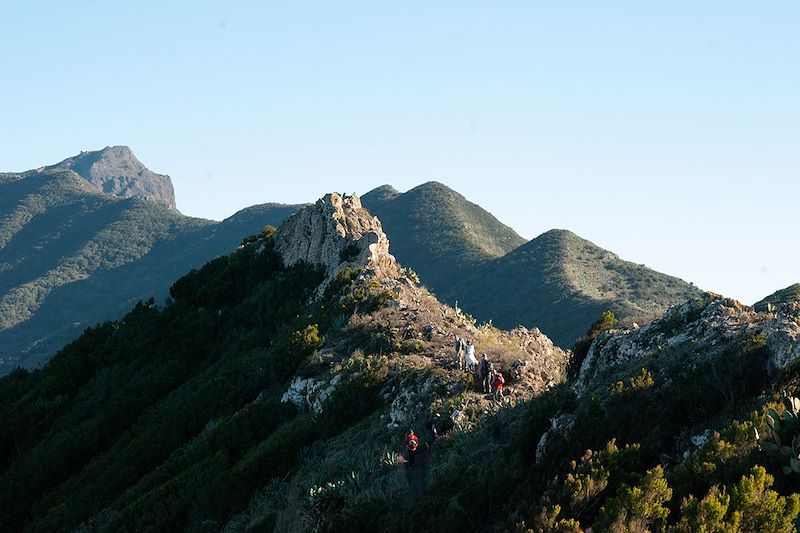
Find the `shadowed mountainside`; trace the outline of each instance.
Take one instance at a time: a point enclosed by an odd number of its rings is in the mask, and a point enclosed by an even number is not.
[[[267,224],[278,225],[299,207],[268,203],[246,209],[221,222],[183,216],[168,204],[168,197],[150,200],[136,190],[149,190],[149,184],[164,185],[158,180],[170,178],[143,171],[141,163],[129,160],[130,150],[113,148],[97,152],[88,152],[54,166],[29,172],[0,174],[0,375],[18,365],[31,366],[42,362],[84,329],[100,321],[118,317],[136,301],[153,297],[163,299],[172,280],[218,255],[231,252],[246,235],[256,233]],[[92,175],[99,163],[116,181],[137,185],[120,192],[122,198],[104,193],[94,184],[68,167]],[[120,166],[115,169],[109,166],[116,156],[121,156]],[[122,179],[127,171],[133,172],[129,180]],[[150,183],[151,174],[159,179]]]
[[[125,318],[89,329],[38,371],[18,370],[0,380],[0,499],[4,528],[14,531],[428,531],[657,532],[732,531],[793,533],[800,515],[800,464],[795,457],[800,430],[800,398],[782,397],[779,391],[800,387],[800,304],[789,304],[765,314],[707,292],[641,327],[607,322],[594,331],[579,362],[537,330],[480,327],[456,309],[443,305],[396,263],[379,223],[353,199],[331,194],[293,216],[275,232],[268,231],[174,282],[168,304],[139,303]],[[472,372],[460,370],[452,352],[455,334],[472,340],[507,377],[505,392],[490,398]],[[404,452],[409,428],[420,436],[414,468]],[[568,363],[580,366],[573,383],[566,382]]]

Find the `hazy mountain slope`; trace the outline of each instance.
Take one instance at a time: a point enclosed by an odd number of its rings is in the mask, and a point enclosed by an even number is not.
[[[656,272],[644,266],[621,260],[617,256],[566,230],[551,230],[504,256],[476,267],[467,275],[456,281],[442,294],[448,299],[458,299],[460,306],[480,320],[492,320],[500,327],[512,327],[518,324],[539,327],[560,346],[571,346],[605,310],[610,309],[619,317],[652,317],[662,314],[669,306],[681,303],[701,293],[697,288],[677,278]]]
[[[228,253],[238,245],[244,235],[256,233],[267,224],[277,225],[298,208],[276,204],[250,207],[219,223],[184,216],[161,202],[147,200],[137,193],[133,197],[117,198],[99,191],[97,187],[62,164],[46,169],[16,174],[0,174],[0,375],[18,364],[31,366],[43,361],[84,329],[100,321],[118,317],[138,300],[153,297],[163,299],[172,280],[218,255]],[[127,159],[115,172],[109,170],[107,157],[100,157],[105,169],[121,180],[131,167],[135,173],[129,181],[146,190],[149,171]],[[90,152],[69,160],[74,167],[91,155],[94,161],[101,152]]]
[[[800,383],[800,305],[788,305],[777,313],[759,313],[732,300],[706,293],[644,326],[597,332],[574,384],[563,383],[567,356],[539,332],[475,327],[465,316],[443,305],[404,275],[388,254],[380,226],[354,202],[330,195],[279,229],[274,237],[261,238],[181,278],[171,289],[175,301],[164,307],[140,304],[123,320],[92,328],[36,372],[18,371],[0,380],[0,502],[4,527],[11,530],[172,531],[633,531],[796,531],[800,505],[800,478],[774,439],[797,440],[800,400],[781,399],[777,391]],[[471,339],[507,374],[509,394],[497,403],[476,392],[474,376],[456,367],[450,347],[455,333]],[[407,466],[403,451],[409,427],[421,437],[414,469]],[[425,426],[437,412],[438,439]]]
[[[428,182],[403,193],[399,193],[387,184],[362,196],[363,205],[380,220],[392,243],[392,251],[402,264],[414,268],[428,287],[438,294],[446,292],[455,277],[460,276],[470,268],[489,259],[501,256],[523,244],[525,240],[478,205],[468,201],[460,194],[437,182]]]
[[[753,307],[760,311],[766,311],[768,304],[776,306],[792,302],[800,302],[800,283],[796,283],[784,289],[779,290],[756,303]]]

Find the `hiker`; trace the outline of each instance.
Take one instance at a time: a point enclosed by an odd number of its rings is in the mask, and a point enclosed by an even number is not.
[[[419,444],[419,440],[417,436],[411,428],[406,438],[406,446],[408,451],[409,461],[409,466],[414,467],[416,452]]]
[[[484,394],[488,394],[490,390],[490,383],[489,378],[490,366],[491,364],[488,360],[485,353],[483,353],[480,358],[478,370],[479,370],[479,381],[481,390]]]
[[[468,370],[472,372],[476,371],[478,361],[475,356],[475,351],[474,346],[472,340],[468,340],[466,347],[466,362]]]
[[[455,347],[455,354],[456,362],[460,370],[464,370],[464,354],[463,356],[464,348],[464,343],[462,339],[456,334]]]
[[[429,423],[429,427],[431,432],[431,440],[434,441],[438,438],[439,434],[439,426],[441,421],[440,418],[441,418],[439,413],[436,413],[432,418]]]
[[[498,369],[495,373],[492,383],[493,394],[495,401],[501,401],[502,399],[503,388],[505,383],[504,375]]]

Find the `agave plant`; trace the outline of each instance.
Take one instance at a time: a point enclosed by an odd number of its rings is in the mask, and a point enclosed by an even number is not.
[[[767,435],[759,439],[761,450],[777,452],[789,459],[789,465],[782,468],[785,474],[793,472],[800,474],[800,399],[786,395],[781,399],[785,408],[782,414],[773,408],[767,409],[766,422],[769,430]]]

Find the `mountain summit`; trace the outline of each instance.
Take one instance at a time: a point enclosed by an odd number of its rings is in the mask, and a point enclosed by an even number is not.
[[[154,173],[145,167],[135,156],[128,146],[113,146],[97,151],[82,152],[55,165],[46,168],[47,171],[60,170],[72,170],[102,192],[122,198],[141,196],[176,210],[174,189],[169,176]]]
[[[478,205],[469,201],[461,194],[438,182],[427,182],[401,194],[388,184],[371,191],[362,197],[363,204],[371,213],[379,218],[392,243],[392,251],[401,263],[416,270],[425,284],[435,292],[444,294],[456,278],[463,276],[476,265],[501,256],[524,244],[525,240],[514,231]]]

